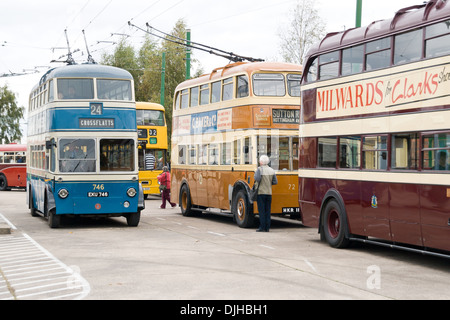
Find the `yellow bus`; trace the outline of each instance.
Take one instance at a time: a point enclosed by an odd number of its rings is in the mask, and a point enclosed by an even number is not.
[[[165,117],[165,110],[163,106],[159,104],[147,102],[136,102],[136,111],[138,135],[138,153],[139,175],[139,180],[143,188],[145,199],[150,195],[160,195],[159,185],[157,180],[157,176],[162,173],[163,166],[167,164],[167,156],[168,144],[167,125]]]
[[[172,167],[171,200],[179,203],[183,215],[188,216],[204,211],[228,215],[232,215],[240,227],[251,227],[258,212],[257,205],[251,201],[249,194],[254,181],[254,174],[258,166],[259,156],[265,154],[271,159],[270,166],[277,172],[278,184],[273,189],[272,214],[299,216],[298,191],[298,151],[299,142],[298,131],[300,108],[300,83],[302,72],[301,66],[282,63],[245,63],[239,62],[215,69],[209,74],[183,82],[176,88],[174,101],[171,162]]]

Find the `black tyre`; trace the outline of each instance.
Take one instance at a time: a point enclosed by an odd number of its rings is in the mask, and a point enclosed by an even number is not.
[[[61,219],[61,217],[60,215],[56,215],[55,209],[48,211],[48,223],[51,228],[59,228]]]
[[[4,175],[0,175],[0,191],[4,191],[8,190],[8,185],[6,177]]]
[[[348,228],[344,212],[337,201],[332,200],[327,203],[325,207],[323,214],[322,226],[325,239],[332,247],[339,248],[344,248],[348,246],[349,242],[346,236],[347,230]]]
[[[126,215],[127,223],[129,227],[137,227],[140,221],[141,212],[136,212],[138,213],[133,213]]]
[[[255,219],[252,206],[250,204],[248,196],[244,189],[237,192],[236,197],[233,201],[233,209],[232,211],[234,215],[235,220],[239,227],[243,228],[247,228],[254,227],[255,223]]]
[[[189,217],[194,215],[194,213],[192,209],[192,205],[189,187],[185,184],[184,183],[180,190],[179,199],[180,202],[179,205],[180,206],[182,215],[185,216]]]
[[[32,194],[31,189],[29,192],[29,196],[28,198],[30,213],[32,217],[38,217],[39,215],[34,207],[33,197]]]

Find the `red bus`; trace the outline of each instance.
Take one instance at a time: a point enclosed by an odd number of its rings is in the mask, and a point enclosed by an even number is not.
[[[24,188],[26,187],[26,182],[27,178],[26,173],[26,154],[27,146],[18,144],[9,144],[7,145],[0,145],[0,191],[8,190],[13,187]]]
[[[450,3],[440,0],[431,0],[424,4],[400,9],[392,19],[373,22],[369,26],[329,34],[307,54],[302,81],[302,105],[300,128],[299,199],[304,226],[317,227],[321,235],[332,247],[344,247],[352,241],[362,241],[421,252],[427,254],[436,253],[447,257],[450,253],[450,14]]]

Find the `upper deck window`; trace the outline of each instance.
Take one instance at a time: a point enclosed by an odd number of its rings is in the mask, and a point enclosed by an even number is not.
[[[189,90],[187,89],[181,91],[181,109],[185,109],[188,108],[189,104]]]
[[[211,88],[211,103],[219,102],[220,101],[221,91],[221,82],[219,81],[212,83]]]
[[[127,101],[131,101],[132,99],[131,81],[127,80],[114,80],[98,79],[97,82],[98,98],[101,100],[114,100]]]
[[[199,100],[199,87],[195,87],[190,89],[191,90],[190,97],[190,107],[194,107],[198,106]]]
[[[51,80],[49,82],[49,92],[48,101],[50,102],[54,101],[54,82],[55,81]]]
[[[237,98],[241,98],[246,97],[249,95],[249,83],[247,75],[237,76],[237,91],[236,89],[237,94]]]
[[[430,26],[425,29],[425,39],[426,57],[429,58],[437,56],[441,56],[450,53],[450,19]]]
[[[328,53],[320,56],[319,59],[319,77],[322,81],[323,80],[334,78],[338,76],[339,72],[339,51],[335,51],[335,52]]]
[[[233,97],[233,78],[228,78],[223,80],[223,89],[222,96],[223,94],[222,100],[224,101],[231,100]]]
[[[163,126],[165,125],[164,116],[164,112],[159,110],[138,110],[136,111],[137,121],[137,125],[143,125],[150,126],[148,125],[157,126]]]
[[[301,79],[301,75],[297,74],[288,74],[287,78],[288,82],[288,91],[290,96],[295,97],[300,97],[301,93],[300,83]]]
[[[307,82],[313,82],[317,81],[318,69],[318,57],[316,57],[310,65],[307,71],[307,77],[306,75]]]
[[[360,45],[346,49],[344,49],[342,55],[342,74],[343,76],[360,73],[363,71],[364,61],[364,45]]]
[[[94,99],[94,88],[93,79],[58,79],[58,99],[64,99],[62,100],[73,99]]]
[[[392,38],[389,37],[367,43],[366,48],[366,70],[370,71],[387,67],[391,66],[391,39]]]
[[[394,62],[395,65],[405,63],[416,61],[420,60],[422,56],[422,48],[423,32],[421,29],[402,34],[395,37]]]
[[[255,96],[286,96],[286,89],[284,77],[282,74],[268,74],[258,73],[253,75],[253,88]]]
[[[204,84],[206,85],[201,85],[200,90],[200,105],[204,105],[209,103],[209,94],[210,90],[209,88],[209,84]]]

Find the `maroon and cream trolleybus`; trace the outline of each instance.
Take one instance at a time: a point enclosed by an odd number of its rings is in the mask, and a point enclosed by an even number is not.
[[[302,82],[302,107],[300,126],[299,199],[303,223],[310,227],[317,227],[322,236],[332,247],[345,247],[351,240],[356,240],[449,257],[450,253],[450,2],[441,0],[432,0],[425,3],[399,10],[392,19],[373,22],[369,26],[329,34],[308,52]]]

